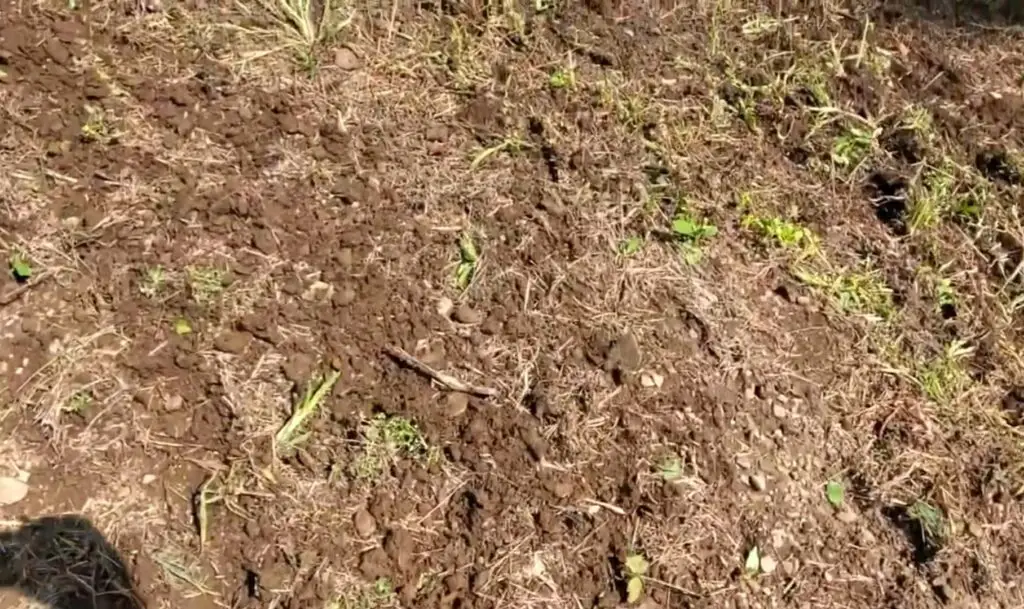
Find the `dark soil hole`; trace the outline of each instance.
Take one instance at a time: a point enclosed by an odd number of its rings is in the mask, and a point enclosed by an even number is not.
[[[880,142],[882,147],[888,152],[904,162],[912,164],[920,162],[924,159],[925,151],[917,136],[916,132],[910,129],[900,128],[889,132],[882,137]]]
[[[1006,418],[1008,423],[1014,426],[1019,426],[1024,424],[1024,386],[1015,386],[1005,395],[1001,403]]]
[[[957,313],[956,306],[951,303],[944,303],[940,305],[940,314],[944,320],[951,320],[957,318]]]
[[[907,208],[907,183],[905,179],[897,175],[879,171],[872,174],[869,179],[869,187],[871,191],[876,217],[896,234],[902,236],[907,234],[906,218]]]
[[[911,547],[911,554],[913,562],[918,565],[926,565],[934,559],[940,548],[939,542],[927,530],[921,520],[912,513],[912,507],[902,506],[891,506],[882,509],[883,515],[897,528],[904,534]]]
[[[1021,184],[1022,180],[1021,171],[1009,156],[1005,150],[997,149],[990,149],[977,153],[975,160],[975,165],[988,179],[1001,181],[1015,185]]]

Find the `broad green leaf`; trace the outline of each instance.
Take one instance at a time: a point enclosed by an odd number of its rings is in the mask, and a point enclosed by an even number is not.
[[[745,561],[744,570],[749,574],[757,574],[760,570],[760,558],[759,551],[757,546],[753,546],[748,553]]]
[[[679,458],[673,457],[663,461],[660,467],[660,473],[663,479],[664,480],[670,482],[678,480],[682,477],[682,464]]]
[[[629,575],[634,576],[645,575],[650,566],[648,562],[641,554],[628,555],[625,563],[626,569]]]
[[[24,281],[32,277],[33,271],[31,264],[22,256],[17,254],[10,259],[10,267],[13,277],[18,280]]]
[[[832,506],[838,508],[842,506],[844,500],[845,490],[843,485],[841,482],[833,481],[829,481],[826,486],[826,495],[827,499]]]
[[[179,318],[174,321],[173,326],[175,333],[181,336],[187,335],[192,333],[193,329],[187,319]]]
[[[638,602],[643,593],[644,586],[643,585],[643,581],[639,576],[629,578],[627,585],[627,603],[632,604]]]

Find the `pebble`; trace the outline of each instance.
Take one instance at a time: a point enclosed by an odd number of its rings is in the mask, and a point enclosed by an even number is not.
[[[155,481],[157,477],[153,474],[145,474],[142,478],[142,485],[148,485]]]
[[[748,481],[751,487],[757,491],[761,492],[765,491],[767,485],[767,481],[764,475],[760,474],[752,474],[748,476]]]
[[[780,403],[773,404],[773,415],[777,418],[782,419],[787,417],[789,413],[787,409]]]
[[[353,515],[353,521],[357,534],[362,538],[369,538],[376,532],[377,528],[375,519],[365,508],[361,508]]]
[[[445,410],[447,415],[452,418],[458,417],[465,413],[468,407],[468,397],[466,394],[458,392],[451,392],[446,396],[445,403]]]
[[[334,55],[334,65],[340,69],[348,71],[355,70],[361,67],[362,63],[358,56],[350,48],[342,46],[336,49]]]
[[[760,570],[765,574],[771,574],[776,570],[778,565],[776,561],[773,557],[769,556],[762,556],[760,559]]]
[[[0,477],[0,505],[11,505],[19,502],[27,496],[29,488],[27,483],[12,477]]]
[[[455,309],[453,317],[455,321],[464,324],[476,324],[482,322],[484,317],[482,314],[471,307],[467,304],[463,303]]]

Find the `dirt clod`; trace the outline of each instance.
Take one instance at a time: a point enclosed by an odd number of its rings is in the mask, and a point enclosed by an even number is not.
[[[214,348],[222,352],[232,354],[240,354],[244,352],[250,343],[252,336],[248,332],[240,331],[226,332],[217,336],[214,341]]]
[[[469,399],[466,394],[459,392],[451,392],[445,396],[445,412],[448,417],[455,418],[460,416],[465,413],[468,407]]]
[[[458,322],[464,324],[477,324],[483,321],[484,315],[466,303],[462,303],[455,308],[453,315],[453,319]]]
[[[364,508],[360,508],[353,516],[353,522],[357,533],[360,537],[365,539],[373,536],[377,529],[376,521],[369,511]]]

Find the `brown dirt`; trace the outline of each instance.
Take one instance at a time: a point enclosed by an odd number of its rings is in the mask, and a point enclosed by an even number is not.
[[[30,497],[0,510],[0,521],[81,513],[118,552],[149,607],[625,607],[629,554],[648,558],[643,607],[1015,607],[1024,599],[1016,581],[1022,567],[1019,316],[1021,229],[1011,209],[1020,193],[1024,145],[1020,34],[991,27],[966,29],[889,7],[703,6],[656,10],[620,2],[559,3],[541,12],[531,3],[448,2],[366,9],[343,31],[344,62],[327,46],[315,49],[312,75],[288,51],[252,55],[276,45],[251,29],[271,22],[261,10],[198,1],[179,3],[3,3],[0,19],[0,248],[32,262],[33,279],[0,279],[1,474],[30,473]],[[894,314],[883,322],[835,306],[827,289],[801,278],[792,254],[755,237],[741,218],[753,212],[787,218],[817,233],[830,272],[871,266],[892,290]],[[924,232],[909,213],[925,171],[950,166],[961,194],[985,192],[985,211],[975,219],[947,216]],[[310,382],[331,369],[341,374],[295,451],[275,438]],[[385,347],[398,346],[439,371],[498,390],[498,398],[462,397],[386,356]],[[718,227],[687,264],[670,220],[687,212]],[[864,124],[879,131],[856,168],[836,165],[836,139]],[[453,284],[461,235],[472,234],[480,259],[465,291]],[[973,348],[960,377],[928,366],[956,340]],[[397,447],[380,438],[386,422],[412,423],[421,437]],[[938,507],[945,533],[923,532],[920,505]],[[830,507],[823,490],[828,480],[845,481],[844,506]],[[957,302],[935,302],[938,276],[953,278]],[[749,574],[743,564],[752,546],[774,561]],[[574,84],[556,88],[551,73],[571,65]],[[933,119],[927,130],[907,126],[914,108]],[[31,597],[40,584],[0,580]],[[0,592],[0,608],[24,599]]]

